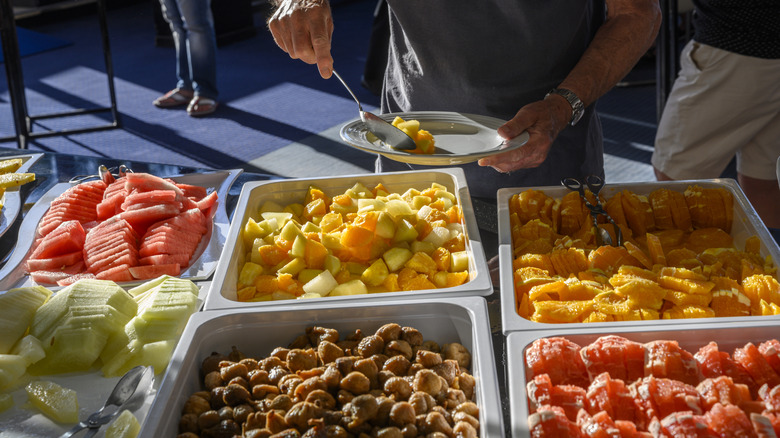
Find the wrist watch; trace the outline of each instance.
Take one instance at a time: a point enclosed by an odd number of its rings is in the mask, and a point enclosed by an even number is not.
[[[573,126],[582,118],[584,112],[584,104],[575,93],[570,90],[562,88],[554,88],[545,95],[545,98],[552,94],[560,95],[566,99],[572,108],[572,115],[568,125]]]

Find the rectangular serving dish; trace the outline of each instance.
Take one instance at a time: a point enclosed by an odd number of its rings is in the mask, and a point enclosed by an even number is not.
[[[689,319],[588,323],[551,324],[534,322],[520,316],[516,310],[516,301],[512,267],[513,257],[509,202],[511,196],[528,189],[538,190],[554,198],[561,198],[570,191],[563,186],[516,188],[505,188],[498,191],[499,260],[500,266],[500,284],[502,327],[504,333],[521,330],[548,330],[554,328],[565,330],[592,327],[619,327],[632,325],[651,326],[666,324],[700,323],[702,319]],[[767,229],[735,181],[730,179],[715,179],[709,180],[606,184],[600,193],[607,199],[616,193],[627,189],[639,195],[647,195],[654,190],[661,188],[684,192],[687,187],[694,184],[706,188],[724,188],[732,194],[734,201],[733,223],[731,233],[736,248],[743,249],[747,238],[756,235],[761,241],[761,257],[771,256],[776,264],[780,259],[780,248]],[[706,322],[714,322],[726,324],[739,323],[773,317],[750,317],[707,318]]]
[[[583,347],[589,345],[601,336],[616,335],[641,343],[659,340],[676,340],[681,347],[694,355],[702,347],[713,341],[717,342],[719,351],[726,352],[731,356],[736,348],[743,348],[749,341],[757,346],[766,340],[777,339],[780,334],[780,319],[762,319],[748,323],[733,324],[725,327],[721,324],[715,322],[643,327],[638,326],[615,329],[594,328],[590,327],[579,329],[575,331],[548,330],[513,332],[506,337],[508,390],[510,406],[510,423],[512,438],[529,438],[530,434],[527,420],[530,413],[526,385],[532,377],[530,370],[526,369],[524,357],[526,349],[537,339],[558,336],[563,337]]]
[[[3,206],[0,212],[0,237],[2,237],[14,222],[21,211],[23,203],[21,197],[20,190],[20,186],[8,188],[2,196]],[[43,155],[42,153],[32,153],[32,154],[0,156],[0,161],[22,158],[23,164],[15,173],[27,173],[29,170]]]
[[[214,277],[212,290],[205,303],[205,310],[252,306],[276,306],[284,304],[334,301],[347,302],[365,299],[412,299],[429,297],[474,295],[489,296],[493,290],[464,173],[458,168],[433,171],[415,171],[319,178],[262,181],[246,183],[243,187],[233,217],[229,233]],[[314,185],[330,196],[342,193],[359,182],[370,188],[382,183],[391,193],[403,193],[411,188],[420,189],[429,188],[433,182],[443,185],[455,196],[461,208],[465,224],[466,249],[469,253],[469,265],[470,279],[460,286],[448,288],[401,292],[317,298],[298,300],[255,302],[241,302],[237,300],[237,281],[240,270],[246,258],[247,249],[241,237],[241,231],[248,218],[259,219],[258,210],[265,201],[275,201],[283,206],[293,202],[301,202],[309,186]]]
[[[394,300],[367,301],[346,303],[328,302],[305,306],[298,305],[273,308],[251,308],[205,311],[195,314],[190,320],[172,357],[171,364],[164,377],[139,436],[172,437],[176,436],[183,406],[188,397],[201,389],[199,374],[202,360],[213,352],[228,353],[233,345],[249,357],[267,357],[274,348],[287,345],[310,326],[319,326],[338,330],[341,338],[358,328],[365,334],[370,334],[383,325],[392,322],[418,329],[426,339],[442,344],[458,341],[472,353],[471,373],[477,381],[475,400],[480,410],[480,437],[503,437],[503,423],[495,363],[485,300],[480,297],[463,297],[444,300],[417,300],[405,303]]]
[[[193,263],[178,277],[196,281],[207,280],[217,268],[218,261],[229,230],[230,222],[226,206],[230,187],[243,170],[233,169],[168,177],[180,183],[204,187],[210,191],[217,191],[218,203],[210,228],[202,239],[193,256]],[[38,224],[49,209],[52,201],[73,185],[66,182],[55,185],[40,198],[26,215],[19,229],[19,237],[13,251],[5,265],[0,270],[0,291],[33,285],[33,281],[26,272],[25,262],[32,250]],[[123,286],[141,283],[144,281],[122,282]],[[60,289],[56,286],[44,285],[53,290]]]
[[[76,391],[79,408],[79,419],[83,421],[92,413],[101,408],[121,377],[104,377],[99,368],[94,368],[88,371],[51,375],[33,376],[25,374],[15,389],[8,391],[14,402],[13,406],[7,410],[0,412],[0,437],[5,438],[9,437],[42,438],[57,437],[68,431],[74,424],[56,423],[27,403],[28,398],[24,388],[29,381],[36,380],[51,381],[63,387]],[[142,404],[139,402],[136,409],[132,409],[133,415],[143,424],[164,374],[160,372],[155,374]],[[201,307],[209,287],[209,282],[196,282],[199,291],[196,315]],[[99,430],[97,437],[103,437],[106,430],[105,426]],[[84,436],[86,432],[80,432],[77,436]]]

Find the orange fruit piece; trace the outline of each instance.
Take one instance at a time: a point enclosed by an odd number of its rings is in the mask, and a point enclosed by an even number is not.
[[[667,262],[662,243],[659,237],[655,234],[651,233],[647,233],[646,238],[647,246],[651,261],[653,264],[666,265]]]
[[[625,189],[622,193],[622,204],[627,223],[634,235],[641,236],[655,227],[653,212],[649,202],[647,198],[642,196],[637,195]]]
[[[554,249],[550,255],[551,262],[555,269],[556,274],[565,278],[571,275],[575,275],[579,272],[588,269],[588,261],[583,250],[575,248],[569,248],[567,249]]]
[[[618,192],[610,198],[607,201],[604,205],[604,207],[607,212],[617,225],[625,228],[629,228],[628,224],[623,207],[622,200],[622,193]]]
[[[534,312],[531,318],[534,322],[555,323],[572,323],[582,321],[588,314],[594,310],[594,306],[593,302],[589,300],[583,301],[555,301],[547,300],[545,301],[533,301]]]
[[[710,306],[718,317],[743,316],[750,316],[751,306],[751,302],[749,297],[745,295],[742,287],[736,280],[726,277],[712,277],[711,280],[715,285],[712,292],[712,299]]]
[[[745,252],[753,255],[760,256],[761,244],[761,239],[757,236],[754,235],[747,238],[745,244]]]
[[[639,261],[642,265],[649,269],[653,267],[653,261],[637,246],[633,243],[629,241],[625,241],[624,246],[627,250],[629,254]]]
[[[555,201],[543,192],[531,189],[529,189],[514,195],[510,199],[510,211],[516,213],[521,223],[527,222],[531,220],[538,219],[547,224],[552,224],[552,208]]]
[[[666,188],[661,188],[653,191],[647,196],[653,212],[654,220],[656,227],[660,229],[672,229],[676,228],[672,214],[672,209],[675,208],[671,193],[676,193]]]
[[[588,214],[586,209],[582,200],[577,192],[569,192],[560,200],[560,226],[559,233],[566,235],[571,235],[580,230],[588,218]]]
[[[323,269],[325,260],[330,251],[321,243],[312,239],[307,239],[305,243],[304,256],[304,260],[308,268],[315,269]]]
[[[721,188],[708,189],[695,185],[687,188],[684,194],[685,198],[694,228],[703,228],[716,227],[720,228],[726,232],[730,232],[733,219],[733,198],[730,192]]]
[[[640,262],[636,258],[629,254],[628,250],[624,247],[602,246],[588,253],[588,267],[594,269],[598,269],[610,275],[616,272],[621,266],[625,265],[642,266]]]
[[[340,243],[344,246],[353,248],[363,246],[369,246],[374,236],[374,232],[366,228],[354,225],[347,225],[343,231],[340,238]]]
[[[702,263],[697,258],[697,254],[689,249],[685,248],[677,249],[669,251],[666,255],[667,265],[671,267],[677,267],[691,269],[698,267],[701,267]]]
[[[278,290],[278,285],[276,276],[271,275],[261,274],[256,279],[254,284],[256,289],[256,295],[270,294]]]
[[[697,229],[690,233],[684,244],[686,248],[690,249],[698,254],[710,248],[733,248],[733,239],[728,233],[717,227],[705,228]]]
[[[549,273],[554,272],[554,268],[551,260],[548,254],[524,254],[513,259],[513,271],[523,267],[533,267],[544,270]]]
[[[745,295],[747,295],[751,302],[751,308],[754,314],[758,314],[760,300],[764,300],[770,303],[780,304],[780,285],[774,277],[769,275],[753,275],[746,278],[742,281],[742,285]]]

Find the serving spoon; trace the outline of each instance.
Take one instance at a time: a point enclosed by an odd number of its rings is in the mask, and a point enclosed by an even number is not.
[[[358,105],[360,117],[362,121],[366,126],[367,130],[372,133],[384,143],[397,150],[407,151],[415,149],[416,145],[413,139],[403,131],[372,113],[364,111],[360,102],[349,86],[335,70],[332,70],[333,75],[338,79],[347,90]]]

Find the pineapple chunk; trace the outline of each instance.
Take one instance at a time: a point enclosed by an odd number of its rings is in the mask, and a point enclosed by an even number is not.
[[[390,272],[395,272],[401,269],[404,265],[413,255],[412,251],[406,248],[400,247],[394,247],[385,252],[382,257],[386,263],[387,267]]]
[[[107,427],[105,435],[106,438],[136,438],[140,430],[140,424],[134,415],[129,410],[125,410]]]
[[[10,354],[22,356],[26,361],[28,366],[39,361],[45,357],[45,352],[40,340],[31,335],[27,335],[16,343],[12,349]]]
[[[9,159],[0,161],[0,174],[4,174],[8,173],[15,172],[22,166],[23,162],[22,158],[17,158],[13,159]]]
[[[76,392],[70,389],[61,387],[55,383],[48,381],[36,381],[28,384],[25,388],[30,402],[45,415],[55,421],[62,423],[75,423],[79,421],[78,415],[79,409],[77,396]]]
[[[26,359],[20,355],[12,354],[0,354],[0,390],[2,389],[11,387],[17,380],[25,374],[28,364]]]
[[[322,297],[327,296],[331,293],[333,289],[337,287],[338,283],[332,274],[328,270],[324,270],[315,277],[303,285],[304,294],[317,294]]]
[[[339,296],[356,295],[367,294],[368,292],[366,285],[360,280],[356,279],[357,280],[352,280],[337,286],[330,292],[329,296]]]
[[[384,261],[380,258],[370,265],[361,275],[361,279],[366,285],[371,286],[378,286],[383,283],[385,279],[389,273],[388,268]]]
[[[7,174],[0,175],[0,187],[5,188],[17,187],[35,180],[35,173],[9,173]]]

